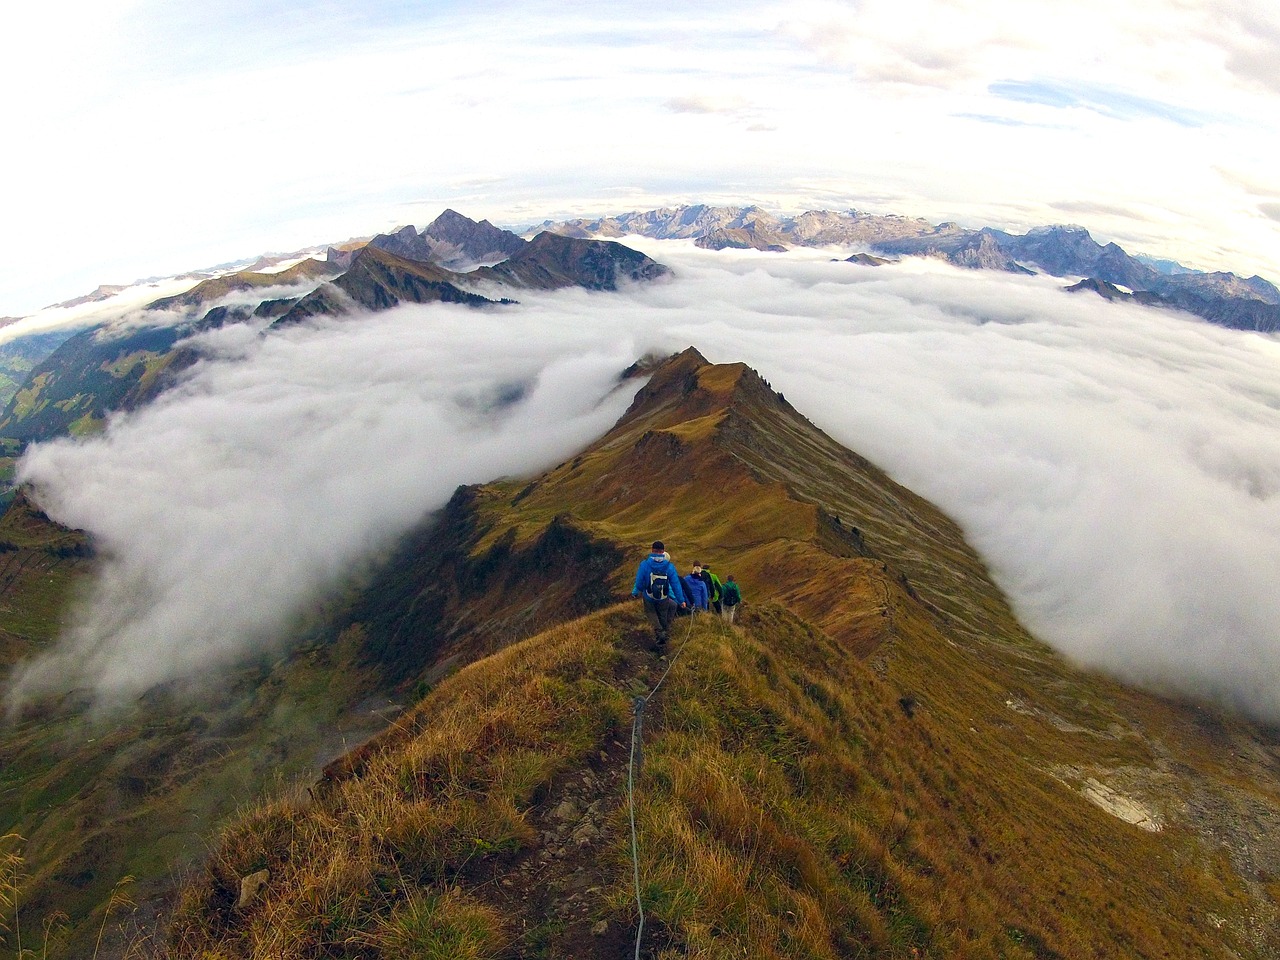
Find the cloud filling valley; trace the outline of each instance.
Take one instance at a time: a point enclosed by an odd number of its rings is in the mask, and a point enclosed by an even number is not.
[[[181,385],[141,412],[116,418],[99,438],[45,444],[30,451],[20,470],[53,518],[94,533],[105,568],[76,620],[51,653],[22,667],[10,697],[81,686],[104,698],[203,673],[253,652],[347,572],[446,501],[456,485],[537,471],[560,461],[605,431],[624,410],[637,384],[617,389],[616,373],[644,352],[696,346],[713,362],[747,361],[820,427],[947,511],[959,522],[1032,632],[1078,661],[1147,685],[1216,698],[1268,719],[1280,720],[1280,498],[1280,342],[1153,309],[1062,292],[1062,280],[968,271],[921,259],[875,269],[831,260],[832,250],[704,252],[687,243],[628,240],[676,270],[675,279],[609,293],[523,291],[520,305],[482,312],[441,305],[411,307],[264,335],[245,325],[202,336],[203,359]]]

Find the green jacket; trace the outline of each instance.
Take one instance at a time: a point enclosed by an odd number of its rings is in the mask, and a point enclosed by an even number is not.
[[[741,603],[742,598],[738,584],[735,582],[725,582],[722,587],[722,594],[723,604],[727,606],[735,606]]]
[[[718,602],[721,598],[723,588],[721,582],[716,575],[709,570],[704,568],[702,572],[702,578],[708,585],[709,599],[711,603]]]

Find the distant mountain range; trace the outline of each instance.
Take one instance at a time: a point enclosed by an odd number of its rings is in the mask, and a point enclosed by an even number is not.
[[[1222,326],[1264,332],[1280,331],[1280,289],[1258,275],[1246,279],[1229,272],[1208,273],[1192,270],[1177,263],[1130,255],[1116,243],[1099,244],[1083,226],[1065,225],[1038,227],[1021,236],[994,228],[968,229],[949,221],[935,225],[925,220],[850,212],[809,211],[796,216],[778,217],[756,206],[724,207],[693,205],[631,213],[593,220],[546,221],[540,228],[578,237],[619,237],[632,234],[661,239],[690,239],[707,250],[733,248],[779,252],[793,246],[866,245],[868,252],[885,256],[926,256],[941,259],[961,267],[1094,280],[1125,288],[1146,304],[1185,311]]]
[[[623,282],[648,282],[668,274],[668,268],[612,239],[629,235],[690,240],[702,248],[783,251],[792,247],[852,246],[864,248],[845,259],[858,266],[890,268],[895,258],[927,255],[962,267],[1028,274],[1039,272],[1075,281],[1066,289],[1191,313],[1221,326],[1264,332],[1280,331],[1280,290],[1263,278],[1193,271],[1175,262],[1130,255],[1115,243],[1099,244],[1083,226],[1046,226],[1019,235],[988,227],[977,230],[915,218],[857,212],[810,211],[794,216],[776,216],[761,208],[690,205],[589,220],[549,221],[523,235],[447,209],[421,230],[409,225],[388,233],[304,251],[259,258],[247,269],[206,271],[187,275],[198,281],[187,291],[155,300],[143,311],[148,323],[57,332],[16,340],[0,357],[0,438],[17,444],[96,430],[111,410],[134,408],[165,388],[196,356],[174,346],[193,332],[257,319],[276,329],[315,318],[389,309],[403,303],[447,302],[487,308],[509,302],[520,291],[576,287],[607,292]],[[122,288],[103,286],[63,307],[105,299]]]
[[[610,241],[543,232],[529,239],[447,209],[421,232],[410,226],[371,239],[329,247],[323,260],[309,257],[279,271],[244,270],[205,278],[183,293],[157,299],[145,307],[148,323],[121,328],[95,326],[70,335],[22,338],[0,355],[0,387],[8,354],[14,356],[9,391],[0,394],[7,402],[0,416],[0,438],[23,443],[98,429],[112,410],[136,408],[167,387],[176,373],[195,361],[194,352],[175,346],[192,333],[257,318],[269,320],[269,328],[280,328],[316,317],[385,310],[403,303],[445,302],[485,308],[513,302],[508,293],[575,287],[608,292],[622,283],[654,280],[667,274],[669,269],[639,252]]]

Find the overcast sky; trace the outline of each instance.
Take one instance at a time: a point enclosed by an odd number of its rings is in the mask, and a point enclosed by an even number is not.
[[[563,215],[593,215],[688,201],[759,203],[777,212],[847,207],[1022,229],[1045,222],[1077,222],[1131,250],[1173,257],[1198,267],[1280,277],[1280,8],[1270,0],[1027,0],[911,0],[592,3],[234,0],[195,5],[167,0],[52,0],[10,8],[1,38],[0,316],[22,315],[95,288],[430,221],[445,205],[513,227]]]
[[[1079,660],[1134,681],[1216,698],[1280,722],[1280,382],[1280,342],[1167,311],[1064,293],[1060,279],[963,270],[920,258],[877,269],[830,260],[830,251],[699,251],[688,242],[648,241],[640,245],[676,270],[674,279],[609,293],[520,291],[520,304],[481,312],[451,305],[412,306],[370,316],[321,321],[260,337],[251,325],[230,326],[200,338],[206,357],[184,384],[95,437],[40,445],[29,452],[19,472],[54,519],[93,532],[107,562],[89,603],[53,652],[20,672],[21,693],[83,685],[110,699],[171,677],[214,676],[212,668],[258,650],[290,616],[376,548],[444,502],[457,484],[539,472],[600,436],[628,405],[631,389],[615,390],[617,372],[651,348],[697,346],[714,362],[748,361],[811,420],[956,517],[1033,633]]]

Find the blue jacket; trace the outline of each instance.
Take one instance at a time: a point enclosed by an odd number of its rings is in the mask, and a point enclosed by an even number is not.
[[[647,594],[650,580],[650,574],[654,572],[664,573],[668,579],[671,598],[678,604],[686,604],[686,600],[681,581],[674,565],[670,560],[665,559],[663,554],[651,554],[639,564],[633,589],[632,596]]]
[[[689,599],[689,604],[696,609],[707,610],[709,606],[708,591],[706,586],[699,577],[691,574],[682,578],[682,583],[685,590],[685,594]]]

